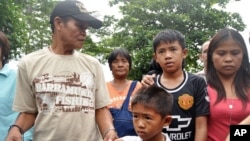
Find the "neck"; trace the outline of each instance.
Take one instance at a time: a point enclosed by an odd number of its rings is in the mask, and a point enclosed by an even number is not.
[[[111,81],[111,83],[116,90],[119,91],[123,91],[129,84],[129,80],[125,79],[120,80],[118,79],[113,79],[115,80]]]
[[[162,75],[164,79],[169,79],[167,80],[172,79],[177,79],[181,77],[181,78],[184,77],[183,71],[184,72],[183,70],[178,70],[180,71],[177,71],[173,73],[165,73],[164,71]]]
[[[49,49],[52,53],[62,55],[72,55],[74,53],[74,49],[70,48],[66,48],[61,45],[58,45],[54,44],[50,46],[49,45]]]
[[[130,80],[124,79],[116,79],[116,78],[111,82],[114,84],[119,84],[117,85],[121,84],[125,84]]]

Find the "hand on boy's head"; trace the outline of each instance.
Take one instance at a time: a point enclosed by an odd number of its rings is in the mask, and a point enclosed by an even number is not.
[[[153,85],[154,83],[154,79],[156,76],[156,74],[151,74],[153,75],[144,75],[141,81],[141,83],[143,87],[147,87]]]

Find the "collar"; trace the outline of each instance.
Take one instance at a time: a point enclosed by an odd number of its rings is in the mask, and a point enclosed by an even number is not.
[[[2,75],[6,77],[9,76],[9,75],[11,71],[14,67],[12,68],[9,64],[5,64],[2,68],[1,70],[0,68],[0,75]]]

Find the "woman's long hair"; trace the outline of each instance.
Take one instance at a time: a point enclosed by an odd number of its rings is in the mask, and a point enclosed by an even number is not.
[[[242,62],[238,62],[242,64],[237,72],[233,82],[235,86],[236,96],[243,102],[244,106],[249,100],[247,93],[250,87],[250,69],[248,53],[246,45],[244,40],[240,33],[235,30],[227,28],[225,28],[217,32],[214,36],[211,41],[209,45],[207,57],[207,83],[217,91],[218,95],[217,99],[215,103],[217,103],[226,98],[226,94],[225,89],[221,81],[216,72],[212,59],[214,50],[219,46],[219,44],[227,40],[231,39],[235,41],[240,47],[241,48],[243,53],[243,57]]]

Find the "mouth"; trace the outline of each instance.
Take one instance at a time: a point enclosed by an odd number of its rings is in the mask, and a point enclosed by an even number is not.
[[[226,70],[231,70],[235,68],[232,66],[224,66],[223,68]]]
[[[78,41],[84,42],[85,40],[85,38],[82,38],[78,39]]]
[[[164,64],[166,65],[164,66],[170,67],[174,65],[174,63],[172,62],[168,62]]]
[[[142,131],[137,131],[138,136],[145,136],[146,132]]]

